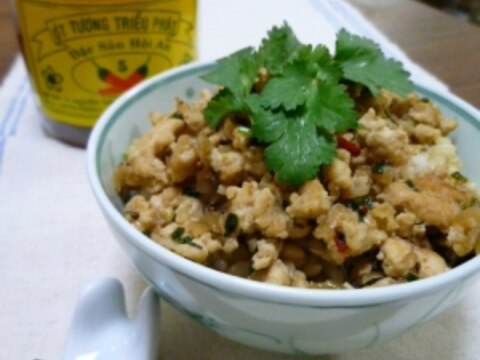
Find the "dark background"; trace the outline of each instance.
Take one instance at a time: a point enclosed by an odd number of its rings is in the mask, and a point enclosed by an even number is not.
[[[480,25],[480,0],[418,0],[435,7],[447,13],[457,17],[465,21],[468,21],[476,25]]]

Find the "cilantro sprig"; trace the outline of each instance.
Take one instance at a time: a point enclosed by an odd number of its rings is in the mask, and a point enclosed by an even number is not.
[[[213,97],[204,111],[204,116],[211,127],[215,129],[226,115],[239,114],[250,121],[250,135],[265,146],[265,162],[270,171],[275,172],[278,180],[296,186],[316,177],[321,166],[330,164],[336,153],[335,135],[358,128],[358,119],[354,101],[349,95],[346,83],[357,83],[367,88],[376,97],[382,88],[404,95],[413,90],[408,74],[397,61],[386,59],[378,46],[372,41],[341,30],[337,35],[335,54],[331,54],[324,45],[303,45],[286,22],[283,26],[272,28],[257,50],[249,46],[218,61],[214,69],[202,77],[206,81],[220,86],[221,90]],[[259,92],[255,86],[261,69],[267,69],[267,80]]]

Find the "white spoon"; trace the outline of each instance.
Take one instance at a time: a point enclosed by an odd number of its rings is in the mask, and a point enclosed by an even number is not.
[[[62,360],[151,360],[156,358],[158,350],[159,338],[159,326],[160,302],[158,297],[151,288],[146,289],[141,298],[134,318],[130,319],[126,313],[125,304],[125,296],[122,284],[117,279],[104,279],[93,283],[84,290],[77,303]]]

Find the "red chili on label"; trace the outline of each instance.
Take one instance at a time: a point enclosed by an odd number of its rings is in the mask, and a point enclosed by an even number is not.
[[[106,69],[102,67],[98,67],[98,75],[100,79],[106,83],[107,83],[113,87],[123,88],[126,86],[126,82],[107,69]]]
[[[128,87],[131,87],[137,84],[141,81],[145,79],[148,73],[148,66],[145,64],[136,69],[136,71],[131,74],[125,81]]]
[[[147,64],[143,64],[134,71],[128,78],[124,79],[119,77],[109,70],[104,68],[97,65],[98,77],[104,82],[110,85],[110,87],[98,90],[98,93],[104,95],[117,95],[122,93],[140,82],[146,78],[148,72],[148,68]]]
[[[339,135],[336,135],[337,145],[337,147],[341,148],[348,151],[352,156],[356,156],[360,155],[361,151],[358,145],[350,141]]]
[[[122,93],[129,88],[121,87],[108,87],[110,88],[100,89],[99,88],[98,93],[102,95],[118,95]]]

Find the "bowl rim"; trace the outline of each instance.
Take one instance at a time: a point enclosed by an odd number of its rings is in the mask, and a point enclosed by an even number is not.
[[[100,140],[108,131],[111,125],[110,120],[135,101],[134,99],[158,88],[158,83],[174,81],[178,77],[190,76],[214,66],[215,62],[208,62],[196,62],[179,67],[154,76],[131,89],[115,100],[103,113],[94,127],[87,144],[87,174],[91,189],[105,216],[116,226],[131,245],[144,254],[168,267],[176,273],[202,284],[222,293],[237,297],[241,296],[253,299],[289,305],[316,307],[346,307],[350,308],[367,307],[383,303],[389,303],[422,296],[448,288],[454,288],[464,280],[480,272],[480,256],[476,256],[462,264],[444,273],[428,278],[408,283],[376,288],[350,289],[313,289],[295,288],[259,282],[234,276],[215,270],[182,257],[159,245],[136,229],[123,217],[110,200],[100,181],[97,159],[100,153]],[[475,108],[447,91],[439,91],[424,85],[415,85],[417,89],[445,103],[480,130],[480,122]]]

